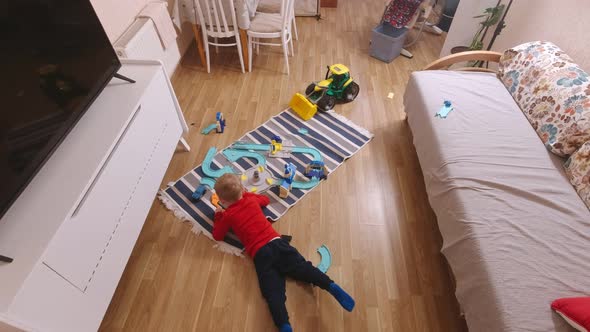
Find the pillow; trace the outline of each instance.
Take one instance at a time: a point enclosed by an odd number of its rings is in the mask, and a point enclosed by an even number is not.
[[[498,77],[506,87],[544,143],[551,152],[563,157],[569,156],[580,146],[585,142],[590,140],[590,76],[573,62],[574,61],[555,45],[549,42],[538,41],[523,44],[506,51],[500,59]]]
[[[573,327],[579,331],[586,332],[590,331],[590,297],[579,297],[575,298],[566,298],[558,299],[552,302],[551,307],[554,310],[560,315]]]
[[[589,208],[590,210],[590,140],[581,146],[578,150],[571,155],[564,165],[566,172],[572,184],[582,199]]]

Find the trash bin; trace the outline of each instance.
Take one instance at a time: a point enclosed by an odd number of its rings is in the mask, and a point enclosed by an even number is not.
[[[407,35],[408,29],[404,27],[400,29],[395,28],[387,23],[382,23],[372,30],[372,36],[370,44],[370,55],[384,62],[388,63],[400,55],[402,49]]]

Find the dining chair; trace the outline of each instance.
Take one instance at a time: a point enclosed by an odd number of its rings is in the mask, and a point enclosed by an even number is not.
[[[287,75],[289,75],[289,64],[288,60],[289,54],[289,43],[291,48],[291,55],[294,55],[291,27],[292,22],[291,17],[293,10],[293,0],[281,0],[281,13],[257,13],[251,21],[250,27],[247,33],[248,37],[249,71],[252,71],[252,60],[253,56],[252,49],[254,45],[282,46],[285,60],[285,66]],[[281,43],[260,42],[261,39],[275,39],[280,37]]]
[[[207,67],[207,72],[210,73],[210,54],[209,45],[219,46],[225,47],[236,46],[238,51],[242,71],[244,74],[245,70],[241,45],[239,35],[235,9],[233,0],[193,0],[201,27],[205,48]],[[235,37],[235,42],[223,43],[219,43],[219,38],[231,38]],[[212,42],[210,38],[214,38]]]
[[[266,13],[280,13],[281,7],[281,0],[260,0],[257,7],[256,11]],[[294,8],[293,9],[292,14],[292,24],[294,35],[294,39],[298,41],[298,33],[295,16],[295,12]],[[295,6],[295,1],[293,1],[293,6]]]

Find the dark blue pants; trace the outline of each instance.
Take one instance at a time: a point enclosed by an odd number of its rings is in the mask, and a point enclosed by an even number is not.
[[[264,246],[255,254],[254,261],[261,291],[267,303],[276,326],[279,327],[289,322],[289,319],[285,303],[286,297],[285,278],[288,277],[313,284],[327,291],[329,286],[333,281],[325,274],[315,267],[308,261],[293,247],[283,239],[277,239],[270,242]]]

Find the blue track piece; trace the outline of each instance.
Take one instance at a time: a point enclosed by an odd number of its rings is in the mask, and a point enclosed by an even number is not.
[[[309,181],[304,182],[300,181],[293,181],[292,184],[292,188],[295,189],[311,189],[318,185],[320,181],[317,177],[314,177]]]
[[[218,170],[213,170],[210,165],[212,164],[215,155],[217,151],[216,147],[211,147],[208,151],[202,164],[202,169],[203,173],[209,177],[217,178],[224,174],[229,173],[235,173],[232,168],[228,166],[224,166],[224,167]]]
[[[271,147],[270,144],[256,144],[237,142],[230,146],[234,149],[244,150],[261,151],[270,151]],[[313,160],[317,160],[322,161],[323,159],[320,153],[317,149],[308,147],[284,147],[284,150],[289,151],[293,153],[301,153],[308,154],[313,156]]]
[[[206,135],[210,133],[211,131],[216,130],[217,126],[217,123],[213,123],[204,128],[201,132],[202,134]]]
[[[318,266],[317,267],[321,272],[326,273],[328,269],[331,265],[332,260],[330,251],[326,245],[321,245],[316,251],[320,254],[321,260]]]
[[[260,153],[252,152],[247,150],[233,149],[227,149],[223,151],[224,156],[229,160],[229,161],[234,162],[242,158],[248,157],[257,159],[258,164],[263,166],[266,165],[266,158],[262,155]]]
[[[214,179],[205,177],[200,180],[200,184],[203,185],[207,186],[211,189],[213,189],[216,182]]]

